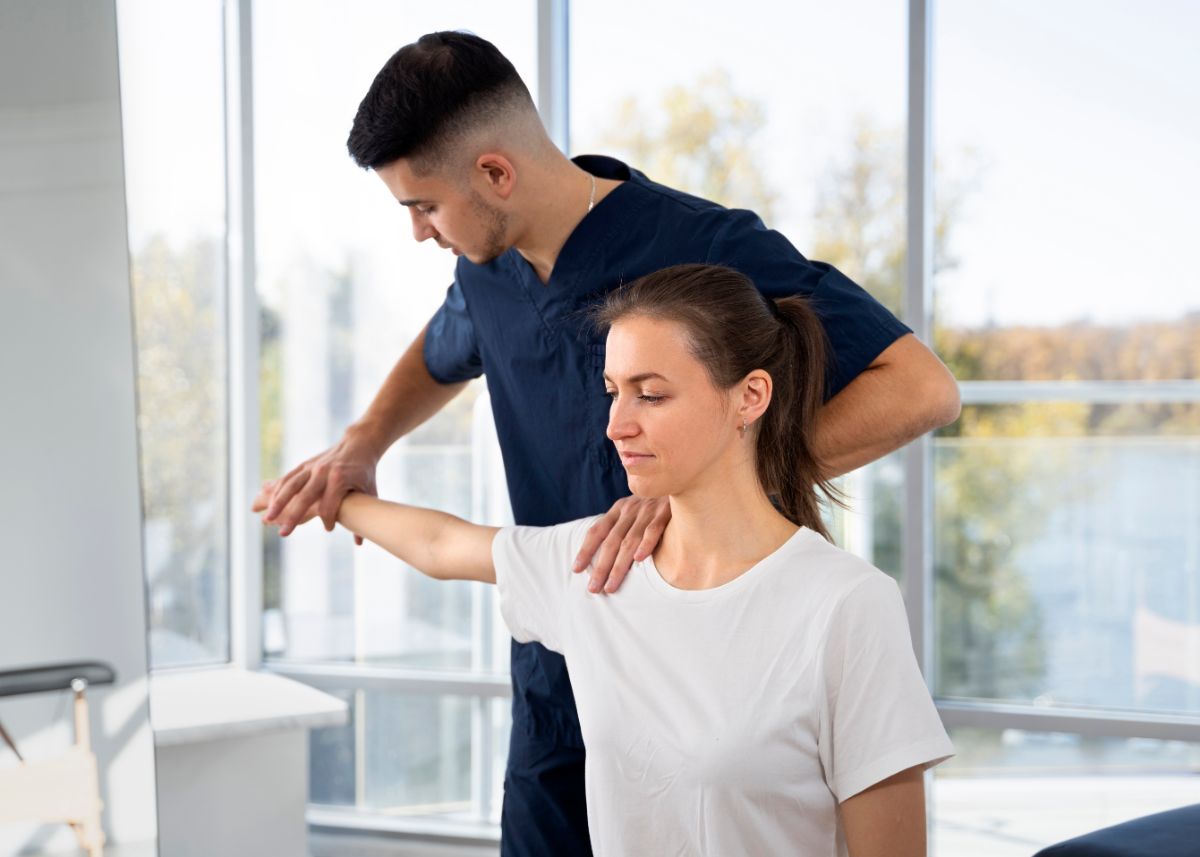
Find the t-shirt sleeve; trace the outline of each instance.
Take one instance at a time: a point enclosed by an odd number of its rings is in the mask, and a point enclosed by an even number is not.
[[[824,699],[818,749],[828,784],[840,802],[901,771],[919,765],[930,767],[955,754],[914,657],[902,600],[894,580],[877,571],[860,582],[834,607],[822,659]]]
[[[435,313],[427,327],[423,352],[427,368],[433,378],[440,383],[451,384],[476,378],[483,374],[483,366],[475,330],[468,311],[466,298],[457,276],[449,289],[442,305]]]
[[[539,642],[550,650],[562,653],[568,641],[569,623],[564,621],[567,614],[567,599],[575,573],[572,564],[587,529],[595,521],[594,517],[549,527],[514,526],[502,528],[496,535],[492,548],[501,613],[514,639],[520,642]]]
[[[809,298],[825,329],[831,349],[827,396],[834,396],[866,368],[891,344],[911,330],[866,291],[830,264],[807,260],[781,233],[767,228],[755,213],[745,210],[724,211],[724,221],[715,234],[708,258],[709,263],[727,265],[748,276],[766,297],[779,298],[798,294]]]

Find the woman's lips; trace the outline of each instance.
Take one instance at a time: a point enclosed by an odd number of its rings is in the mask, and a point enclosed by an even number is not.
[[[619,453],[623,465],[627,467],[647,461],[653,458],[654,456],[647,454],[622,451]]]

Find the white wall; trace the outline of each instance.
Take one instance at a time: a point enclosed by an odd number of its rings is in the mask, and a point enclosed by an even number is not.
[[[131,843],[121,854],[153,854],[156,833],[154,748],[148,720],[144,596],[134,394],[134,363],[126,230],[114,3],[107,0],[5,0],[0,5],[0,669],[80,658],[105,660],[117,669],[118,685],[91,690],[93,745],[100,763],[105,829],[111,843]],[[71,729],[68,693],[0,699],[0,717],[28,759],[53,754],[70,742]],[[67,827],[0,826],[0,854],[72,851],[76,841]],[[0,747],[0,765],[16,764],[12,754]]]

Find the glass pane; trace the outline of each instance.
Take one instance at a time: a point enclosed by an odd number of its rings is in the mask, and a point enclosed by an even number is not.
[[[931,811],[933,821],[932,852],[937,857],[1025,857],[1059,841],[1148,814],[1200,802],[1200,745],[1182,742],[1141,739],[1099,739],[1059,733],[1039,733],[1010,730],[955,729],[950,733],[959,755],[934,769]]]
[[[365,409],[400,355],[439,306],[453,275],[454,258],[431,243],[414,244],[407,215],[375,175],[355,168],[344,146],[357,107],[379,69],[397,49],[430,30],[468,28],[497,44],[530,85],[536,87],[535,6],[460,2],[422,6],[381,1],[356,3],[353,16],[336,4],[265,0],[254,5],[256,179],[258,282],[262,311],[261,376],[263,476],[271,479],[331,445]],[[268,657],[462,669],[507,670],[508,642],[485,587],[429,582],[373,547],[356,548],[345,531],[329,534],[310,524],[282,541],[269,531],[264,551],[264,650]],[[490,422],[483,385],[478,382],[414,435],[399,442],[381,462],[377,476],[381,497],[426,504],[485,522],[503,523],[509,513],[500,464],[491,457]]]
[[[966,407],[962,419],[935,440],[935,692],[941,697],[965,697],[1162,712],[1195,712],[1200,702],[1200,404],[1086,405],[1077,402]]]
[[[148,601],[149,649],[152,668],[224,661],[229,658],[227,427],[227,344],[224,254],[225,194],[222,3],[218,0],[169,5],[142,0],[119,0],[118,11],[123,122],[131,263],[137,347],[139,423]]]
[[[350,807],[391,816],[437,816],[453,820],[498,822],[510,720],[507,700],[383,691],[344,691],[335,694],[350,704],[350,721],[344,726],[314,730],[310,744],[310,801],[315,804]]]
[[[767,224],[785,233],[804,255],[835,264],[895,311],[900,307],[905,253],[904,215],[905,53],[905,4],[872,0],[830,4],[810,1],[786,4],[757,0],[739,4],[736,16],[717,0],[645,3],[632,0],[605,3],[579,3],[571,8],[571,148],[574,153],[597,152],[617,156],[655,180],[727,205],[755,209]],[[781,73],[780,57],[786,57],[786,73]],[[754,46],[731,51],[730,45]]]
[[[847,506],[827,505],[825,517],[835,544],[866,559],[898,581],[902,580],[902,543],[904,471],[903,453],[898,451],[842,477],[836,483]]]
[[[1002,0],[939,3],[936,18],[934,78],[938,272],[936,278],[936,345],[960,379],[1075,379],[1197,378],[1200,371],[1200,279],[1188,251],[1200,226],[1194,200],[1200,195],[1200,91],[1193,82],[1200,78],[1200,8],[1193,4],[1086,3],[1081,0],[1046,4],[1014,3]],[[1020,44],[1020,62],[1014,62],[1012,46]]]
[[[489,810],[489,820],[495,824],[500,824],[505,776],[512,722],[511,717],[511,709],[512,703],[510,699],[494,699],[489,703],[491,707],[492,741],[492,761],[491,804]]]

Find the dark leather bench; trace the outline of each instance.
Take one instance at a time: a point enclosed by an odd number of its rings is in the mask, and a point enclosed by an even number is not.
[[[1138,818],[1077,837],[1051,846],[1037,853],[1034,857],[1200,857],[1200,803]]]

